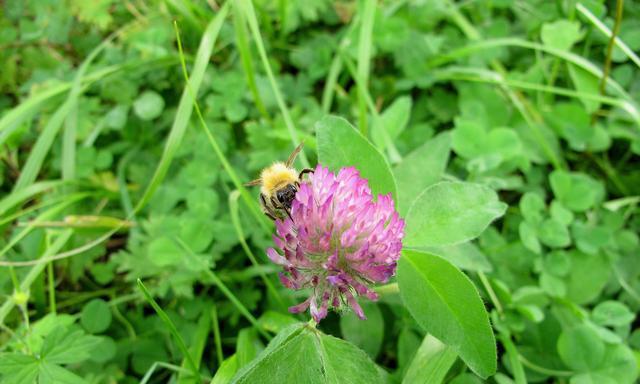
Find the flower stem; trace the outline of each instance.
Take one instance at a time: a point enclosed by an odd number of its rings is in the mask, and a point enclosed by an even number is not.
[[[400,293],[399,292],[399,288],[398,283],[391,283],[385,285],[374,288],[375,292],[381,295],[394,294]]]

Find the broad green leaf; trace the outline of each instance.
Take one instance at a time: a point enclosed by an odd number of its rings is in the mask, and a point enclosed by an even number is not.
[[[604,189],[601,183],[595,180],[586,174],[575,172],[569,172],[562,170],[556,170],[551,173],[549,178],[552,190],[556,198],[562,205],[575,212],[582,212],[587,210],[603,199],[604,195]]]
[[[372,302],[363,302],[361,305],[367,317],[367,320],[361,320],[352,312],[345,314],[340,317],[340,326],[341,332],[345,340],[355,345],[366,352],[372,359],[376,358],[381,348],[384,336],[384,320],[381,312],[377,304]]]
[[[86,380],[72,372],[56,364],[55,364],[46,361],[39,364],[39,369],[38,382],[41,384],[52,384],[56,383],[73,384],[87,384]]]
[[[98,299],[94,299],[87,303],[82,309],[80,321],[85,330],[90,333],[100,333],[104,331],[109,327],[112,318],[111,311],[108,305],[104,300]]]
[[[437,384],[443,381],[447,373],[457,358],[457,353],[450,347],[443,344],[437,339],[431,335],[427,335],[424,339],[405,375],[402,382],[404,384]]]
[[[409,209],[406,219],[406,234],[404,242],[405,246],[411,247],[451,245],[468,241],[480,235],[491,222],[505,213],[507,205],[499,201],[496,193],[492,189],[479,184],[460,182],[441,182],[425,189],[417,198]]]
[[[592,311],[592,319],[597,324],[607,326],[623,326],[632,322],[635,317],[634,313],[623,303],[610,300],[599,303]]]
[[[539,254],[541,251],[541,246],[537,236],[536,228],[533,225],[526,221],[522,221],[519,225],[518,229],[519,233],[520,239],[525,247],[535,253]]]
[[[327,167],[332,171],[337,172],[343,167],[353,166],[360,172],[361,176],[368,180],[374,196],[391,193],[397,202],[396,184],[388,164],[380,152],[351,125],[343,118],[332,116],[326,116],[316,124],[319,163]]]
[[[382,383],[382,379],[375,364],[369,359],[366,353],[349,343],[340,339],[322,333],[305,325],[298,324],[284,330],[274,338],[266,349],[251,363],[242,369],[233,379],[232,383],[314,383],[351,383],[355,384]]]
[[[3,383],[11,384],[34,383],[38,374],[39,368],[39,362],[35,357],[16,353],[2,353],[0,356],[0,378]]]
[[[175,241],[167,237],[160,237],[152,240],[148,247],[148,257],[151,262],[158,266],[169,266],[178,264],[183,258],[183,251]]]
[[[570,384],[606,384],[610,383],[623,384],[630,384],[635,383],[638,377],[638,367],[637,359],[633,352],[627,346],[620,344],[611,344],[606,346],[603,359],[599,365],[590,367],[588,372],[576,375],[571,378]]]
[[[484,378],[494,374],[496,370],[496,343],[484,305],[474,285],[462,272],[440,257],[415,251],[404,251],[398,265],[398,279],[401,297],[412,315],[425,330],[455,350],[461,358],[475,373]]]
[[[407,155],[400,164],[396,165],[393,171],[395,176],[399,191],[398,202],[398,210],[402,216],[406,213],[412,203],[424,189],[441,180],[450,156],[450,133],[441,133]]]
[[[605,353],[605,345],[596,332],[586,325],[580,324],[562,332],[558,340],[558,352],[564,363],[569,367],[578,371],[588,371],[599,365],[603,358]]]
[[[539,226],[537,231],[539,240],[544,244],[550,247],[557,248],[561,248],[569,246],[571,242],[569,231],[566,226],[554,219],[545,219]]]
[[[611,264],[605,256],[600,254],[594,255],[589,255],[573,250],[568,253],[571,259],[571,269],[568,277],[562,278],[566,281],[567,289],[567,298],[579,305],[589,303],[597,298],[607,283],[611,274]],[[589,285],[584,283],[589,281]]]
[[[540,287],[551,296],[556,297],[564,297],[567,291],[567,287],[564,279],[552,274],[544,272],[540,276]]]
[[[145,91],[135,100],[133,105],[133,109],[135,113],[140,119],[145,120],[152,120],[160,116],[164,108],[165,104],[164,99],[157,93],[153,91]]]
[[[83,331],[76,329],[72,326],[67,328],[63,327],[58,327],[45,337],[40,354],[47,362],[55,364],[66,364],[77,363],[85,360],[90,357],[90,353],[101,341],[100,337],[86,335]]]
[[[461,269],[472,271],[492,272],[493,266],[482,251],[477,246],[470,242],[453,245],[434,247],[421,247],[420,250],[432,254],[439,256]]]
[[[560,50],[568,50],[577,42],[582,38],[582,33],[580,29],[580,24],[576,21],[562,20],[558,20],[554,22],[543,24],[541,30],[541,39],[544,44],[550,47]]]

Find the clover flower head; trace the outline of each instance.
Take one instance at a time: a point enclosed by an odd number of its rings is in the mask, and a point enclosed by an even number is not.
[[[366,317],[357,301],[356,296],[364,296],[371,300],[377,300],[377,295],[372,289],[372,284],[387,282],[395,273],[397,261],[400,255],[404,233],[404,222],[396,212],[391,194],[378,196],[375,202],[367,182],[354,167],[342,168],[337,175],[319,164],[308,181],[301,184],[291,208],[291,218],[276,221],[275,248],[269,248],[266,253],[274,263],[283,266],[284,272],[280,273],[280,280],[287,287],[295,290],[310,289],[312,293],[307,300],[290,308],[290,312],[297,313],[308,309],[317,323],[326,316],[329,309],[340,311],[345,307],[351,307],[362,320]]]

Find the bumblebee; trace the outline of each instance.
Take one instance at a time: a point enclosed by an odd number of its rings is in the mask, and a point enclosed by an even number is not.
[[[290,209],[303,177],[307,173],[312,173],[314,169],[306,168],[299,172],[291,166],[295,159],[302,149],[303,142],[295,148],[285,163],[277,162],[266,168],[261,171],[260,178],[252,181],[245,184],[245,186],[261,186],[260,203],[264,213],[273,220],[279,219],[283,219],[287,217],[291,218]]]

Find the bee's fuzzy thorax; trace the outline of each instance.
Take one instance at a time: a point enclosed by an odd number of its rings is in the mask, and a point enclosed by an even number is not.
[[[283,162],[277,162],[263,170],[260,177],[262,182],[261,191],[265,196],[270,197],[280,187],[287,184],[292,184],[298,180],[298,175],[295,169],[287,167]]]

